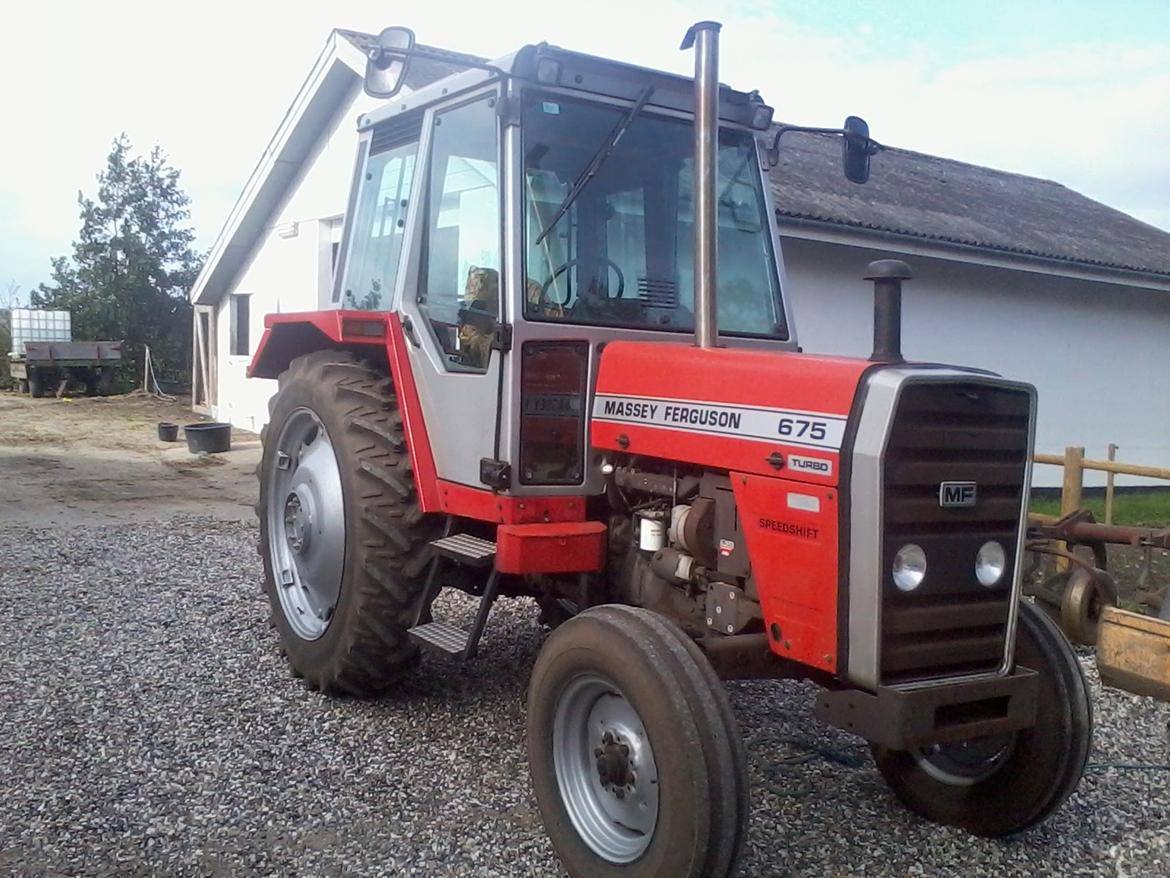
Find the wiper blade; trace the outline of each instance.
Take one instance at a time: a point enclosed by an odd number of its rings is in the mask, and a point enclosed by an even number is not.
[[[594,178],[613,151],[624,134],[655,90],[652,86],[646,86],[639,94],[634,103],[617,123],[608,138],[602,144],[582,173],[574,182],[566,196],[535,240],[536,246],[541,243],[565,214],[588,183]]]

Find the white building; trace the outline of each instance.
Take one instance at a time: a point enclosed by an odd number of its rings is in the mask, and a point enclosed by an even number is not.
[[[772,178],[798,339],[806,351],[867,356],[872,344],[872,291],[860,278],[868,261],[892,255],[910,262],[916,278],[905,287],[903,347],[907,357],[983,367],[1036,384],[1040,394],[1038,450],[1057,454],[1067,445],[1083,445],[1091,456],[1104,456],[1108,442],[1120,445],[1119,460],[1170,467],[1170,235],[1054,183],[893,148],[874,157],[871,182],[859,187],[842,179],[837,140],[789,134]],[[262,331],[264,313],[329,308],[331,277],[354,166],[356,118],[375,104],[361,90],[366,35],[334,30],[225,224],[191,293],[195,309],[195,408],[251,431],[262,427],[275,382],[245,379],[246,366]],[[455,70],[466,57],[450,53],[451,64],[422,61],[412,64],[406,88],[418,88]],[[1037,485],[1059,484],[1059,470],[1042,466],[1036,470]]]

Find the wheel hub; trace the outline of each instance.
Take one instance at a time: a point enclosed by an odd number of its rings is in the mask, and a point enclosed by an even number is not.
[[[950,743],[931,745],[914,752],[920,766],[935,779],[952,786],[971,786],[992,776],[1002,768],[1014,750],[1015,733],[987,736]]]
[[[293,491],[288,496],[285,503],[284,516],[287,543],[294,552],[303,556],[308,550],[313,528],[313,515],[311,499],[307,497],[303,500],[299,491]]]
[[[612,683],[595,674],[584,674],[571,682],[557,700],[553,739],[553,760],[562,801],[579,836],[597,854],[610,863],[631,863],[649,847],[657,823],[659,800],[658,772],[649,736],[635,708]]]
[[[593,750],[599,779],[602,786],[620,799],[624,799],[627,791],[632,790],[636,782],[629,746],[610,731],[606,731],[601,738],[600,745]]]
[[[324,634],[339,601],[344,567],[346,542],[343,492],[338,460],[324,425],[311,409],[295,409],[282,424],[266,473],[266,508],[268,544],[282,612],[293,633],[303,640],[315,640]]]

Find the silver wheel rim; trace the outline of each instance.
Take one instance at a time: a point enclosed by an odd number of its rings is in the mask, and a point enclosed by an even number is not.
[[[295,635],[304,640],[314,640],[325,634],[337,604],[344,566],[345,544],[344,508],[340,471],[330,438],[319,418],[310,409],[300,408],[290,414],[280,431],[267,473],[267,539],[282,613]]]
[[[1015,734],[1003,734],[950,743],[933,745],[913,751],[914,758],[922,769],[930,776],[941,783],[958,787],[969,787],[989,778],[998,772],[1014,752]]]
[[[576,676],[561,693],[554,710],[553,755],[555,773],[561,800],[578,835],[593,852],[606,861],[617,864],[629,863],[642,855],[652,841],[658,817],[659,791],[658,773],[651,744],[640,717],[615,684],[595,673]]]

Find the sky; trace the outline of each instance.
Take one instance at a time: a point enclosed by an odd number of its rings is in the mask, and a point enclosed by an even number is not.
[[[867,118],[874,138],[890,145],[1053,180],[1170,232],[1170,0],[984,0],[979,5],[935,0],[707,0],[628,0],[400,3],[335,0],[319,3],[202,0],[196,4],[86,1],[3,4],[0,32],[10,35],[0,55],[0,299],[15,285],[21,297],[49,278],[50,258],[69,253],[79,227],[77,192],[93,193],[112,139],[124,131],[142,153],[159,144],[182,174],[200,249],[208,249],[333,27],[373,31],[394,23],[413,27],[420,42],[492,57],[543,39],[569,48],[681,73],[692,72],[693,56],[678,49],[688,25],[701,18],[722,21],[721,80],[735,88],[759,90],[781,120],[829,127],[852,113]]]

